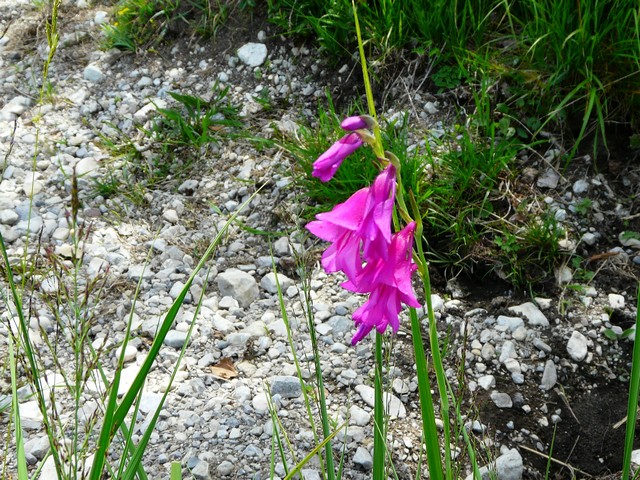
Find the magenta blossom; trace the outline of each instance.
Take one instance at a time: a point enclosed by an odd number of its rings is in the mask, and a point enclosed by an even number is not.
[[[363,188],[355,193],[345,202],[337,205],[330,211],[316,215],[317,220],[308,223],[306,227],[312,234],[324,240],[333,243],[324,252],[322,258],[322,265],[327,273],[331,273],[342,270],[350,278],[354,278],[362,270],[362,264],[360,256],[360,248],[361,240],[358,234],[363,217],[365,207],[369,193],[369,188]]]
[[[358,116],[352,116],[348,117],[341,122],[341,128],[348,131],[352,131],[369,128],[369,125],[365,118]]]
[[[346,202],[336,205],[332,211],[321,213],[316,216],[317,220],[307,224],[306,228],[317,237],[333,243],[322,255],[322,264],[327,274],[341,270],[352,280],[362,271],[361,246],[366,260],[370,258],[386,258],[391,240],[391,219],[395,194],[395,168],[390,164],[376,179],[371,187],[363,188],[351,196]]]
[[[411,222],[402,230],[392,237],[387,260],[377,258],[369,261],[357,276],[341,284],[344,288],[359,293],[371,293],[369,300],[353,313],[353,320],[359,327],[352,340],[352,346],[362,339],[374,328],[382,334],[389,324],[395,334],[400,326],[398,316],[403,304],[413,307],[421,306],[412,290],[411,275],[418,268],[412,260],[412,244],[415,227],[415,222]]]
[[[345,136],[336,142],[314,162],[312,175],[324,182],[329,181],[335,174],[344,159],[364,144],[357,133],[350,133]]]

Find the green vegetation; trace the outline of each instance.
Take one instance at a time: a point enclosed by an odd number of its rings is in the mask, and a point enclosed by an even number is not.
[[[102,136],[103,146],[111,153],[112,167],[103,177],[95,180],[95,189],[97,194],[107,198],[122,191],[121,186],[127,184],[126,195],[135,203],[141,202],[146,189],[155,185],[164,184],[172,179],[181,179],[199,162],[208,154],[210,148],[223,137],[227,138],[235,136],[243,125],[239,118],[239,109],[228,100],[228,87],[221,89],[214,85],[211,99],[207,100],[200,97],[172,92],[168,94],[176,101],[175,107],[157,108],[158,115],[151,121],[151,126],[147,129],[140,127],[145,147],[137,145],[125,135],[114,138]]]
[[[419,57],[426,54],[440,63],[431,79],[438,88],[454,88],[481,71],[482,75],[504,83],[503,108],[518,116],[539,118],[534,133],[542,126],[568,127],[578,144],[587,135],[594,139],[594,148],[606,141],[608,121],[613,120],[638,124],[640,108],[640,8],[635,0],[624,0],[563,2],[559,0],[493,0],[473,1],[379,0],[372,2],[356,2],[368,53],[375,63],[392,65],[397,50],[410,50]],[[351,11],[352,0],[323,1],[319,0],[269,0],[269,11],[273,22],[292,33],[313,35],[327,50],[329,58],[343,58],[353,51],[355,40],[351,23],[346,21]]]
[[[104,48],[118,48],[131,51],[153,47],[162,41],[168,33],[178,31],[189,31],[201,36],[209,37],[214,36],[236,6],[243,8],[253,8],[253,2],[231,0],[120,0],[116,8],[114,22],[104,27],[105,37]]]
[[[438,140],[427,136],[425,149],[409,148],[412,141],[406,119],[388,123],[381,133],[387,148],[399,158],[403,177],[404,196],[413,195],[421,213],[424,231],[425,253],[430,261],[475,273],[491,271],[513,284],[523,286],[543,282],[553,277],[554,267],[563,261],[566,255],[557,245],[565,233],[552,215],[542,210],[529,208],[509,190],[517,156],[524,146],[513,129],[501,121],[496,123],[491,120],[488,106],[489,98],[486,93],[477,96],[478,110],[466,120]],[[329,98],[327,108],[319,108],[318,124],[314,128],[301,127],[295,139],[282,138],[281,145],[293,155],[299,168],[293,175],[311,203],[303,213],[307,219],[347,199],[353,192],[370,184],[378,172],[371,149],[361,148],[344,161],[331,181],[324,183],[311,176],[313,161],[344,133],[340,128],[340,118]],[[344,116],[353,113],[351,108]]]

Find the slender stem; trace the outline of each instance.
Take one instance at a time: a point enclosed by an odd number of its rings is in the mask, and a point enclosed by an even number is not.
[[[376,113],[372,90],[369,77],[366,59],[357,12],[355,4],[355,0],[352,0],[352,5],[354,16],[357,37],[360,57],[368,108],[369,114],[372,118],[376,119]],[[384,150],[379,126],[376,120],[373,129],[373,133],[376,140],[375,145],[372,146],[377,157],[380,158],[385,158]]]
[[[423,281],[427,311],[429,323],[429,334],[430,348],[433,360],[434,371],[435,371],[440,399],[441,415],[443,423],[445,466],[445,471],[447,478],[451,478],[452,472],[451,465],[449,407],[449,397],[445,372],[440,352],[440,346],[438,340],[436,322],[432,306],[429,267],[425,257],[422,245],[423,236],[422,238],[423,227],[422,222],[417,205],[413,196],[411,194],[409,198],[416,217],[416,231],[415,233],[418,269]]]
[[[442,465],[440,454],[440,449],[438,435],[435,420],[435,412],[429,379],[428,364],[426,355],[422,339],[420,323],[415,309],[410,307],[410,313],[412,336],[416,366],[422,420],[423,436],[426,448],[428,469],[430,478],[438,480],[443,479]]]
[[[640,387],[640,340],[638,337],[638,329],[640,325],[640,283],[637,292],[637,310],[635,328],[635,336],[632,358],[632,366],[629,390],[627,416],[622,479],[628,480],[630,475],[631,457],[635,433],[638,405],[638,399]]]
[[[377,479],[385,479],[385,461],[386,457],[385,453],[386,447],[385,443],[386,433],[384,417],[385,411],[383,400],[382,373],[383,354],[382,353],[382,335],[376,331],[375,342],[375,384],[374,427],[374,455],[373,474],[372,478]]]

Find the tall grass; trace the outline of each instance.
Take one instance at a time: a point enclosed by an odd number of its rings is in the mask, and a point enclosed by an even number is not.
[[[539,117],[538,126],[558,125],[570,127],[577,145],[587,134],[606,146],[607,123],[612,120],[637,123],[640,119],[640,9],[636,0],[481,0],[477,1],[465,0],[377,0],[358,4],[367,54],[378,62],[393,64],[394,52],[401,49],[434,55],[445,69],[462,64],[471,72],[489,66],[493,77],[505,81],[508,86],[506,102],[511,109]],[[356,46],[349,25],[343,20],[350,7],[350,0],[321,1],[317,0],[268,0],[271,20],[290,32],[312,35],[327,49],[331,59],[349,55]]]

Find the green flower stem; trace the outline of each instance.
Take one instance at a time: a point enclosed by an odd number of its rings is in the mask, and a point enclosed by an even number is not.
[[[352,0],[352,5],[354,16],[357,37],[363,76],[369,114],[373,119],[377,120],[375,107],[368,71],[366,59],[357,12],[355,4],[355,0]],[[372,146],[377,157],[381,159],[385,157],[380,129],[377,121],[375,121],[372,129],[376,142]]]
[[[385,441],[386,437],[385,418],[384,420],[385,412],[382,388],[382,367],[383,363],[382,344],[382,335],[376,331],[375,342],[375,379],[374,383],[375,389],[374,422],[374,432],[373,479],[382,479],[386,478],[385,473],[386,448]]]
[[[423,433],[423,438],[426,446],[427,458],[427,463],[429,471],[429,478],[436,480],[443,480],[442,461],[441,463],[439,440],[435,419],[435,412],[429,378],[428,364],[422,340],[420,322],[415,309],[410,307],[410,313],[412,336],[414,351],[416,362],[416,370],[421,410]]]
[[[429,334],[430,348],[433,360],[434,371],[435,371],[440,399],[440,412],[443,422],[445,465],[445,471],[447,478],[451,478],[452,472],[451,464],[450,439],[451,438],[449,416],[449,399],[446,376],[440,353],[440,348],[438,340],[436,322],[433,310],[431,298],[431,288],[429,270],[422,246],[423,225],[420,216],[416,215],[417,219],[416,221],[415,242],[417,254],[416,262],[418,265],[418,269],[423,282],[429,325]],[[413,196],[409,196],[414,211],[418,213],[418,208]]]
[[[631,456],[635,434],[638,405],[638,399],[640,391],[640,340],[638,337],[638,332],[640,325],[640,283],[637,292],[637,310],[635,328],[636,336],[634,342],[632,358],[632,365],[629,389],[626,429],[622,479],[627,480],[630,478],[631,470]]]

